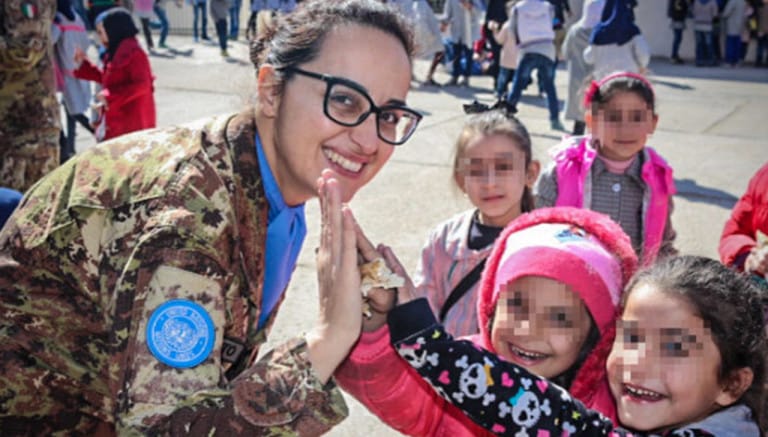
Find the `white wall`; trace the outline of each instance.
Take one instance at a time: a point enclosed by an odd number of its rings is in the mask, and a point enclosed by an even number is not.
[[[638,6],[635,11],[636,15],[636,22],[641,29],[650,46],[653,56],[670,57],[671,49],[673,33],[670,27],[670,22],[666,15],[667,5],[667,0],[638,0]],[[192,12],[190,5],[185,1],[182,8],[178,8],[171,2],[166,2],[166,7],[171,25],[171,31],[177,33],[184,33],[191,34]],[[685,59],[694,59],[694,36],[691,21],[688,20],[680,50],[680,56]],[[568,23],[578,20],[580,16],[584,0],[569,0],[573,13]],[[240,19],[241,23],[241,35],[243,35],[249,14],[249,1],[243,0]],[[209,35],[215,38],[215,32],[210,16],[208,21]],[[754,59],[754,44],[751,44],[748,59]]]

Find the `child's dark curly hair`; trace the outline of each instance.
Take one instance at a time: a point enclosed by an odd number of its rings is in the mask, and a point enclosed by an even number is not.
[[[645,270],[638,272],[629,283],[623,297],[622,307],[634,289],[643,284],[652,285],[662,292],[681,297],[691,304],[710,331],[722,358],[717,379],[724,383],[735,369],[750,368],[754,374],[752,383],[740,400],[752,410],[753,417],[760,427],[761,431],[765,433],[765,382],[766,360],[768,349],[766,338],[764,311],[765,293],[744,276],[711,259],[697,256],[682,256],[668,258]]]

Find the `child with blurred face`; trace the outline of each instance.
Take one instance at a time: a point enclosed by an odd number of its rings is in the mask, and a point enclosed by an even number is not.
[[[459,148],[454,176],[457,184],[477,209],[477,218],[480,223],[487,226],[502,227],[521,214],[525,210],[531,210],[530,188],[538,175],[538,162],[531,159],[530,152],[530,144],[503,132],[483,132],[481,128],[474,131],[471,125],[466,128],[459,141],[465,145]],[[485,118],[493,116],[489,114]],[[475,116],[481,118],[485,116]]]
[[[402,354],[417,345],[423,354],[440,356],[439,363],[415,367],[445,399],[453,403],[477,423],[498,435],[575,435],[648,436],[721,436],[760,437],[764,432],[763,418],[766,342],[762,292],[744,277],[713,260],[692,256],[668,258],[637,274],[630,282],[623,298],[623,312],[617,324],[616,338],[606,364],[611,392],[618,403],[618,420],[623,427],[576,399],[552,381],[530,373],[522,366],[501,360],[494,354],[462,341],[453,340],[434,320],[421,320],[395,332],[393,325],[402,324],[401,314],[413,312],[416,301],[393,310],[389,319],[393,343]],[[482,396],[454,396],[455,391],[466,387],[465,370],[475,365],[482,375]]]
[[[658,122],[658,115],[654,113],[652,94],[650,98],[641,91],[625,90],[620,89],[617,84],[612,96],[603,97],[600,102],[593,101],[593,108],[585,117],[587,125],[591,128],[593,143],[601,156],[607,159],[620,162],[630,160],[644,149],[648,138],[654,131]]]
[[[537,210],[510,223],[497,241],[481,284],[478,310],[481,327],[481,345],[505,360],[515,363],[535,374],[551,379],[567,389],[575,396],[610,416],[616,411],[609,393],[604,367],[608,351],[613,340],[613,329],[622,288],[633,272],[637,261],[628,240],[618,225],[605,216],[591,211],[564,207]]]
[[[534,188],[537,207],[556,206],[585,207],[608,215],[618,223],[629,237],[636,252],[644,264],[651,264],[657,257],[677,254],[673,245],[676,234],[671,224],[672,196],[675,191],[672,169],[656,151],[645,144],[657,126],[658,116],[655,112],[655,95],[651,85],[642,75],[626,72],[618,72],[592,83],[585,95],[585,122],[590,135],[569,137],[553,151],[553,161],[542,173]]]
[[[575,291],[567,285],[550,278],[539,276],[525,276],[507,285],[497,305],[496,314],[491,331],[493,348],[504,358],[516,363],[543,377],[554,378],[568,370],[578,360],[579,354],[589,335],[593,325],[587,309]]]
[[[761,299],[755,289],[722,265],[714,261],[695,257],[678,258],[641,273],[629,284],[622,316],[618,324],[616,342],[607,363],[612,394],[617,399],[620,423],[626,427],[641,431],[663,432],[671,429],[690,428],[690,424],[698,422],[717,429],[731,429],[731,435],[759,435],[756,425],[762,422],[762,408],[765,348]]]
[[[114,7],[99,14],[95,22],[96,31],[103,50],[100,50],[101,65],[97,65],[88,60],[85,52],[79,47],[75,49],[74,60],[76,67],[72,74],[77,78],[99,83],[100,89],[95,96],[98,103],[98,120],[95,124],[95,136],[98,141],[105,141],[128,133],[156,127],[156,109],[154,97],[153,76],[149,59],[136,38],[138,31],[130,11],[121,7]]]
[[[615,403],[609,391],[605,362],[612,343],[621,290],[636,268],[637,260],[629,240],[618,225],[605,216],[589,210],[563,207],[540,209],[520,216],[507,225],[495,242],[479,284],[476,308],[480,332],[461,343],[476,353],[484,349],[496,360],[505,360],[535,374],[551,378],[569,391],[571,395],[608,416],[615,417]],[[424,347],[436,340],[408,335],[424,321],[434,321],[435,317],[426,299],[412,297],[405,291],[398,296],[400,304],[388,314],[388,328],[364,333],[347,361],[336,374],[337,381],[385,422],[402,432],[411,435],[477,436],[499,431],[491,426],[484,430],[459,412],[451,402],[460,408],[471,399],[494,407],[515,395],[504,398],[493,394],[497,388],[521,387],[530,382],[512,381],[512,375],[491,378],[484,359],[475,360],[461,348],[429,351]],[[445,383],[439,396],[404,366],[405,362],[422,372],[438,371],[436,378]],[[380,346],[391,339],[397,343],[402,360],[391,361],[392,349]],[[402,411],[404,399],[418,407],[413,413]],[[365,381],[350,380],[360,374],[370,375]],[[391,253],[387,248],[384,257],[391,261]],[[497,410],[487,417],[499,417]]]
[[[438,224],[431,232],[422,250],[420,261],[414,278],[416,295],[426,297],[436,315],[441,314],[447,330],[457,336],[470,335],[478,333],[477,310],[477,286],[481,264],[490,252],[494,241],[505,225],[522,214],[533,210],[532,186],[539,174],[539,162],[533,159],[531,139],[524,125],[502,108],[481,108],[474,104],[465,106],[465,110],[470,113],[456,142],[453,164],[453,181],[468,198],[474,207]],[[459,299],[450,305],[449,298],[467,277],[475,278]],[[477,269],[477,274],[471,275]]]

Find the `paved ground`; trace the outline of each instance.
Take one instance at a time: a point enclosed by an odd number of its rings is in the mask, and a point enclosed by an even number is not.
[[[685,253],[715,257],[720,233],[731,208],[745,189],[749,178],[768,158],[768,69],[741,68],[731,69],[721,68],[701,69],[686,65],[672,65],[663,60],[653,60],[651,80],[657,91],[660,123],[650,142],[673,166],[678,190],[672,222],[678,231],[678,247]],[[452,146],[463,120],[461,105],[474,99],[492,102],[491,78],[473,78],[471,88],[414,88],[408,98],[410,104],[426,116],[413,138],[396,152],[377,178],[359,193],[352,204],[358,218],[373,240],[387,243],[395,249],[406,266],[413,268],[429,228],[455,213],[467,208],[469,204],[451,184],[450,169]],[[254,74],[243,42],[231,43],[230,53],[235,57],[224,62],[213,44],[194,44],[189,37],[170,36],[169,43],[173,50],[158,52],[150,58],[156,78],[156,96],[159,126],[166,126],[240,108],[252,94]],[[271,342],[276,342],[307,330],[312,326],[316,312],[316,282],[312,248],[316,247],[319,220],[317,202],[312,202],[307,206],[308,236],[285,302],[274,329]],[[548,163],[547,149],[556,143],[563,133],[550,131],[544,101],[533,95],[525,95],[518,114],[532,133],[535,156],[544,164]],[[400,435],[381,423],[350,398],[350,417],[329,434],[336,437]],[[562,68],[557,75],[558,96],[564,98],[567,76]],[[78,149],[91,146],[93,141],[82,134],[78,140]],[[424,62],[416,62],[416,75],[422,79],[427,66]],[[443,83],[449,78],[438,72],[437,79]]]

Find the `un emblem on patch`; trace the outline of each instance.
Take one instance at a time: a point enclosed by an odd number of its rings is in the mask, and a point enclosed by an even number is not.
[[[213,349],[215,339],[213,322],[210,316],[202,306],[189,300],[171,300],[159,306],[151,315],[146,332],[147,344],[151,353],[161,362],[167,365],[178,368],[189,368],[198,365],[208,357]]]

